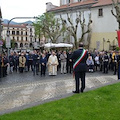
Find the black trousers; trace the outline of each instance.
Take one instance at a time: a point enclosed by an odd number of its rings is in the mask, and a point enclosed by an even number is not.
[[[120,62],[119,60],[118,67],[118,78],[120,81]]]
[[[28,67],[28,71],[30,70],[30,66],[32,71],[33,71],[33,61],[32,60],[28,60],[28,65],[27,63]]]
[[[41,76],[44,75],[45,77],[46,69],[46,64],[44,67],[41,63]]]
[[[79,92],[80,90],[80,83],[79,79],[81,79],[81,90],[83,91],[85,88],[85,72],[75,72],[75,76],[76,86],[76,92]]]
[[[108,62],[104,62],[104,67],[103,65],[104,69],[104,73],[108,73]]]
[[[116,75],[117,69],[117,63],[115,62],[113,62],[113,65],[114,75]]]
[[[19,69],[21,74],[22,72],[23,74],[24,67],[20,67]]]

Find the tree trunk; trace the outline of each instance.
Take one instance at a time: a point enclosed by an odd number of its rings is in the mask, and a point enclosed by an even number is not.
[[[74,37],[75,47],[76,50],[78,48],[77,39],[76,35],[72,36]]]

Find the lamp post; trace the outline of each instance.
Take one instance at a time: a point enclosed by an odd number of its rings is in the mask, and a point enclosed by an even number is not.
[[[108,39],[107,43],[109,43],[109,51],[110,49],[110,40]]]
[[[104,52],[104,48],[105,38],[103,38],[103,50]]]
[[[10,34],[9,29],[10,31],[9,26],[11,21],[15,19],[36,19],[38,17],[15,17],[10,20],[9,21],[7,27],[7,36],[6,43],[6,47],[8,50],[8,60],[9,58],[9,49],[11,46]]]
[[[2,38],[2,34],[1,36],[2,32],[2,18],[0,18],[0,53],[2,53],[2,43],[3,45]]]

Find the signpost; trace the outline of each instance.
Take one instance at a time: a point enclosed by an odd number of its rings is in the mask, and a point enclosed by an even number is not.
[[[11,48],[11,43],[10,36],[7,36],[6,39],[6,48]]]

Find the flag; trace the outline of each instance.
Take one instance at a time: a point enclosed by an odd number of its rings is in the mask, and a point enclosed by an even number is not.
[[[119,48],[120,46],[120,30],[118,31],[117,31],[118,43]]]

